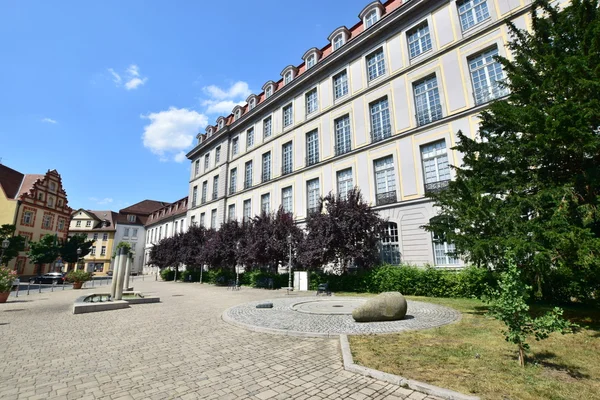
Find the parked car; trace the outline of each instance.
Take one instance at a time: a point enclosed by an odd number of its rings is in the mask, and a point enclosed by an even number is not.
[[[45,284],[52,284],[56,281],[57,284],[63,284],[65,281],[65,276],[63,273],[59,272],[50,272],[43,275],[39,275],[30,279],[30,282],[38,284],[38,283]]]

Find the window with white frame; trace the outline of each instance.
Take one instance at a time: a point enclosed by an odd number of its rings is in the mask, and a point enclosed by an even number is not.
[[[209,156],[211,155],[207,154],[205,155],[204,164],[204,168],[206,171],[209,167]]]
[[[262,174],[261,178],[262,182],[266,182],[270,180],[271,178],[271,152],[268,152],[262,155]]]
[[[348,94],[348,78],[347,71],[345,70],[333,76],[334,98],[337,99],[342,97]]]
[[[375,79],[385,74],[385,64],[384,53],[383,48],[379,48],[379,49],[371,53],[366,57],[368,74],[368,80],[370,81]]]
[[[388,156],[374,161],[375,171],[376,195],[376,204],[379,205],[387,204],[396,202],[397,197],[396,192],[395,172],[393,156]]]
[[[91,247],[91,251],[90,255],[95,256],[96,254],[96,246],[92,246],[94,247]]]
[[[177,233],[178,232],[177,228],[178,230],[178,221],[175,221],[174,224],[174,233]]]
[[[353,180],[352,168],[348,168],[337,172],[337,191],[339,196],[344,199],[347,198],[348,192],[354,187]]]
[[[91,227],[92,226],[92,222],[90,221],[86,221],[86,227]]]
[[[312,67],[316,64],[316,56],[313,54],[307,58],[306,64],[307,68],[308,69]]]
[[[498,56],[498,48],[493,48],[477,54],[468,59],[469,68],[474,92],[474,96],[476,105],[482,104],[497,98],[507,95],[508,93],[507,89],[501,85],[504,75],[501,64],[493,58]]]
[[[213,200],[217,198],[218,196],[218,195],[219,175],[216,175],[213,179],[213,183],[212,198]]]
[[[221,148],[222,147],[218,146],[215,151],[215,164],[218,164],[220,161],[220,156]]]
[[[459,264],[459,260],[454,254],[456,250],[454,243],[449,243],[443,239],[439,237],[434,236],[433,242],[435,261],[435,265],[441,266],[454,265]]]
[[[205,213],[201,213],[199,222],[200,226],[205,227]],[[194,225],[194,218],[192,215],[192,225]]]
[[[245,172],[244,185],[244,189],[248,189],[248,188],[252,187],[252,183],[253,179],[252,175],[253,171],[253,161],[249,161],[245,163]]]
[[[44,215],[43,218],[43,225],[42,223],[43,228],[47,229],[51,229],[52,225],[52,216],[48,215]]]
[[[31,225],[33,220],[33,212],[29,211],[24,211],[23,216],[23,225]],[[81,225],[81,221],[76,221],[76,227],[80,227]]]
[[[109,234],[105,233],[103,235],[102,241],[107,241],[108,239],[108,235]]]
[[[290,104],[284,107],[283,108],[283,123],[284,127],[286,127],[292,124],[293,120],[293,110],[291,102]]]
[[[169,237],[169,224],[167,224],[169,223],[165,224],[165,238]]]
[[[195,207],[197,205],[197,201],[198,187],[196,186],[193,187],[192,203],[192,207]]]
[[[377,22],[379,18],[378,19],[378,14],[376,10],[373,10],[367,14],[364,18],[365,29],[366,28],[367,29]]]
[[[283,211],[287,213],[292,213],[293,211],[292,194],[292,188],[290,185],[289,187],[283,188],[282,191],[282,205]]]
[[[291,173],[293,168],[293,145],[291,141],[286,143],[282,146],[282,173],[283,175]]]
[[[333,40],[333,49],[334,51],[338,49],[344,45],[344,43],[345,43],[343,34],[338,34]]]
[[[315,164],[319,161],[319,143],[318,130],[314,130],[306,134],[306,139],[307,147],[306,145],[307,157],[306,164],[307,166]]]
[[[431,37],[427,21],[424,22],[408,31],[407,33],[410,58],[414,58],[427,51],[432,49],[432,44]]]
[[[463,32],[489,18],[490,16],[486,0],[462,0],[457,2],[458,11],[462,30]]]
[[[124,231],[124,237],[129,237],[130,230],[129,228],[125,228]]]
[[[98,233],[94,233],[93,235],[93,239],[94,241],[98,240]]]
[[[451,176],[445,140],[441,140],[421,146],[421,155],[425,185],[425,192],[436,192],[447,187]]]
[[[392,265],[400,265],[401,261],[401,257],[399,241],[398,227],[396,223],[392,222],[388,222],[385,227],[385,231],[381,241],[381,260],[385,263]]]
[[[207,196],[207,187],[208,181],[204,181],[202,185],[201,202],[201,204],[204,204],[206,202]]]
[[[219,130],[220,128],[221,130],[224,126],[224,121],[222,118],[218,123]]]
[[[229,194],[233,194],[236,192],[237,188],[237,168],[233,168],[230,172],[230,179]]]
[[[240,111],[239,109],[235,111],[235,118],[236,120],[240,118],[241,116],[241,109]]]
[[[102,256],[106,255],[106,246],[101,246],[101,250],[100,255]]]
[[[289,71],[285,74],[284,79],[284,84],[287,84],[291,82],[293,77],[292,72],[293,71]]]
[[[194,175],[197,176],[199,174],[200,166],[200,161],[198,160],[196,160],[195,163]]]
[[[232,204],[228,206],[228,220],[231,221],[232,221],[236,219],[235,212],[235,204]]]
[[[249,148],[253,146],[254,144],[254,128],[251,128],[247,130],[246,134],[247,144],[247,148]]]
[[[261,212],[264,213],[269,213],[270,209],[270,193],[266,193],[268,194],[263,194],[261,197]]]
[[[248,200],[244,200],[243,205],[243,220],[245,221],[249,221],[251,217],[251,201],[249,198]]]
[[[335,154],[340,155],[349,152],[351,149],[351,136],[350,119],[349,115],[345,115],[345,116],[338,118],[334,121],[335,129]]]
[[[217,210],[215,209],[214,208],[211,212],[211,228],[216,229],[217,225]]]
[[[413,84],[414,95],[416,111],[416,117],[417,125],[421,126],[434,121],[438,120],[442,118],[442,110],[436,76],[432,75]]]
[[[391,136],[391,131],[389,109],[387,96],[370,104],[370,114],[371,136],[372,142],[376,142],[382,140]]]
[[[238,154],[239,148],[239,139],[238,137],[234,137],[232,140],[232,154],[233,156]]]
[[[306,109],[306,113],[307,115],[312,113],[318,110],[318,100],[317,89],[315,88],[306,93],[305,97]]]
[[[137,228],[133,228],[132,231],[132,238],[135,238],[133,239],[137,238],[138,233],[138,229]]]
[[[263,120],[263,137],[266,138],[270,137],[272,133],[272,118],[269,116]]]
[[[272,86],[268,86],[265,91],[265,97],[267,98],[271,96],[273,92]]]
[[[319,206],[320,189],[319,184],[319,179],[315,178],[307,182],[307,200],[308,210],[307,210],[309,214],[316,212],[318,212]]]
[[[256,104],[256,100],[254,98],[250,100],[249,104],[249,108],[252,109],[254,108]]]

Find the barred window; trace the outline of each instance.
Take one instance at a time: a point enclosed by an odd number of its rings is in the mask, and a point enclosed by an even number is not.
[[[386,225],[384,235],[381,241],[381,258],[383,262],[388,264],[395,265],[399,265],[401,262],[401,256],[399,242],[398,227],[396,223],[392,222],[388,222]]]
[[[284,211],[288,213],[292,213],[292,187],[290,186],[283,189],[282,190],[282,206]]]
[[[270,210],[270,193],[268,193],[261,196],[261,212],[266,213],[268,213]]]
[[[349,152],[351,149],[351,141],[350,118],[348,114],[335,120],[335,154],[340,155]]]
[[[449,180],[451,177],[445,140],[434,142],[421,147],[421,155],[423,166],[424,176],[426,184]]]
[[[391,136],[390,116],[389,114],[388,101],[387,96],[370,104],[370,113],[371,137],[373,142],[381,140]]]
[[[293,166],[293,151],[292,142],[288,142],[282,146],[282,174],[288,174],[292,172]]]
[[[307,143],[307,165],[313,165],[319,161],[319,143],[318,132],[319,131],[315,130],[308,133],[306,141]]]
[[[421,126],[434,121],[438,120],[442,118],[442,110],[439,93],[436,76],[432,75],[422,80],[417,82],[413,85],[416,110],[416,117],[417,125]]]
[[[348,168],[337,172],[337,191],[341,198],[347,198],[348,193],[354,186],[353,181],[352,168]]]
[[[315,210],[319,205],[320,188],[319,187],[319,179],[317,178],[311,180],[307,182],[307,202],[309,210]]]

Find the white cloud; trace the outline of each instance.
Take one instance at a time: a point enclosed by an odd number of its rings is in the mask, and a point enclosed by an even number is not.
[[[103,205],[108,204],[113,202],[113,199],[111,198],[107,198],[99,199],[94,197],[90,197],[89,200],[94,202],[98,205]]]
[[[112,68],[108,68],[109,73],[113,76],[113,82],[118,86],[119,86],[122,80],[121,76],[117,73]]]
[[[168,110],[141,116],[141,118],[150,120],[150,124],[145,126],[143,136],[143,145],[153,153],[159,156],[161,161],[167,161],[170,155],[174,154],[173,159],[177,162],[181,162],[185,160],[185,150],[192,145],[194,138],[201,128],[207,125],[208,118],[203,114],[184,108],[179,109],[171,106]]]
[[[41,121],[46,123],[55,124],[57,123],[57,121],[53,119],[49,118],[43,118]]]
[[[203,88],[203,92],[209,97],[201,100],[201,105],[205,107],[205,114],[215,114],[228,115],[236,105],[244,105],[246,99],[252,92],[246,82],[242,81],[237,81],[228,88],[222,88],[215,85],[210,85]]]
[[[127,90],[130,90],[135,89],[139,86],[145,84],[145,83],[147,80],[147,78],[141,79],[137,77],[135,77],[126,82],[125,86]]]
[[[124,73],[126,82],[125,82],[124,86],[126,90],[132,90],[137,88],[143,85],[147,82],[148,78],[141,76],[139,68],[136,64],[131,64]],[[113,76],[113,81],[117,87],[121,86],[123,79],[120,74],[116,72],[113,68],[108,68],[109,73]]]

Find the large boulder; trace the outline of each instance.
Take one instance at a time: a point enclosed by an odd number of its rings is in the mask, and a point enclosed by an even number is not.
[[[407,310],[407,303],[403,295],[398,292],[384,292],[371,299],[370,299],[361,306],[353,310],[352,315],[355,321],[360,322],[393,321],[402,319],[405,317]]]

